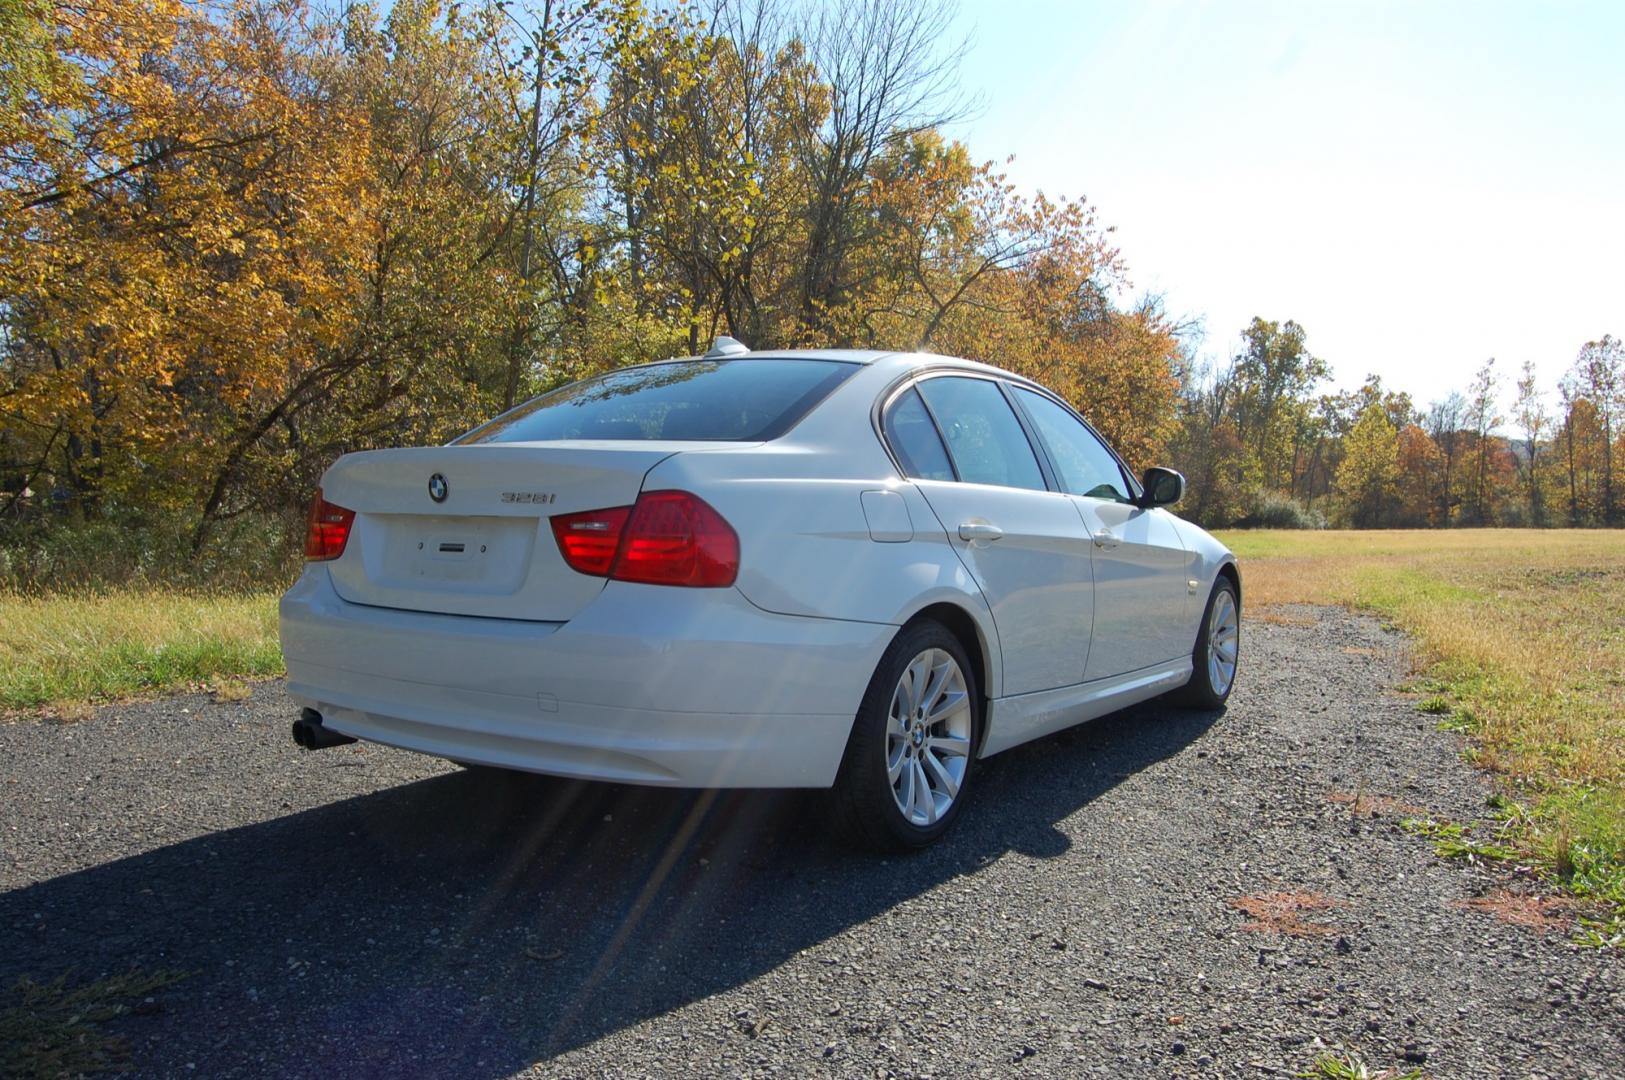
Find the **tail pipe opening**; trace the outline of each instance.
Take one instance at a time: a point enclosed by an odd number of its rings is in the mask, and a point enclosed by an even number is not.
[[[324,726],[321,714],[314,709],[304,708],[299,719],[292,724],[292,735],[296,744],[305,749],[313,750],[352,743],[357,739],[328,729]]]

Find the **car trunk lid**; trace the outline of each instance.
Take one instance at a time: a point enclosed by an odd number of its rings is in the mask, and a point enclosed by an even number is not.
[[[548,521],[553,515],[634,503],[650,468],[676,451],[695,447],[659,442],[577,442],[485,444],[362,452],[342,457],[322,479],[324,498],[357,513],[345,555],[329,564],[334,588],[348,602],[436,613],[543,621],[567,621],[603,589],[606,579],[577,573],[564,563]]]

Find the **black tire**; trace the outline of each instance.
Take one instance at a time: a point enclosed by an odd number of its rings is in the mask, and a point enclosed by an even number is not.
[[[931,845],[949,829],[964,805],[981,740],[983,705],[976,672],[959,640],[941,624],[925,618],[901,630],[880,660],[863,697],[831,795],[836,832],[851,845],[881,852],[913,851]],[[969,706],[969,748],[959,786],[946,810],[931,825],[919,825],[905,818],[887,771],[888,740],[887,735],[893,698],[906,669],[916,658],[934,648],[950,655],[963,678]]]
[[[1175,700],[1191,709],[1216,710],[1224,708],[1239,676],[1240,624],[1240,605],[1235,586],[1227,576],[1220,576],[1213,589],[1203,613],[1202,620],[1192,655],[1193,673],[1190,682],[1175,694]],[[1215,687],[1208,661],[1209,643],[1215,608],[1220,602],[1221,593],[1227,596],[1230,606],[1236,615],[1235,628],[1236,664],[1229,682],[1221,690]]]

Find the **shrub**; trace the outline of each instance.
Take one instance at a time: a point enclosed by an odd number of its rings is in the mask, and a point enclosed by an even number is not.
[[[171,588],[246,591],[281,587],[292,580],[300,565],[299,537],[288,523],[274,517],[245,515],[215,525],[201,550],[194,553],[191,546],[191,522],[178,516],[131,515],[76,524],[53,516],[28,519],[0,528],[0,591],[34,594],[145,586]]]
[[[1244,528],[1304,529],[1323,529],[1327,527],[1326,517],[1318,510],[1313,509],[1284,494],[1257,488],[1251,497],[1249,510],[1235,525]]]

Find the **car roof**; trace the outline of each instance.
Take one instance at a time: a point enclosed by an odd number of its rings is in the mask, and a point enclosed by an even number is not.
[[[766,349],[745,351],[722,356],[675,357],[663,362],[698,360],[802,359],[846,362],[898,372],[924,367],[948,367],[993,374],[1022,381],[1030,381],[1014,373],[982,362],[933,353],[887,350],[845,349]]]
[[[699,355],[670,357],[653,363],[663,363],[703,360],[783,359],[831,360],[866,365],[896,354],[895,350],[827,349],[781,349],[745,350],[727,353],[711,353]]]

